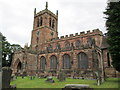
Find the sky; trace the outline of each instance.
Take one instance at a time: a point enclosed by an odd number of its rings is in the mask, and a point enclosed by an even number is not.
[[[48,2],[48,9],[54,13],[56,14],[56,10],[58,10],[58,32],[59,36],[63,36],[71,34],[79,33],[83,31],[88,31],[88,30],[92,31],[94,29],[99,29],[104,33],[106,33],[105,21],[106,21],[104,17],[106,16],[103,13],[105,10],[107,6],[107,0],[6,0],[0,0],[0,32],[8,39],[6,40],[12,44],[19,44],[22,46],[24,46],[27,42],[30,46],[31,38],[31,32],[33,28],[33,22],[34,12],[34,8],[36,8],[37,12],[38,12],[45,9],[45,7],[46,1]]]

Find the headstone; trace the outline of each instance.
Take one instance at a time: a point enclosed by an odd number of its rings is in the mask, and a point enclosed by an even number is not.
[[[3,67],[2,70],[2,88],[12,88],[12,86],[10,86],[11,77],[12,71],[10,67]],[[16,88],[15,86],[14,88]]]
[[[24,74],[22,74],[22,79],[24,79]]]
[[[35,78],[35,76],[33,76],[33,81]]]
[[[46,78],[48,79],[46,80],[45,81],[45,82],[54,83],[55,82],[51,76]]]
[[[32,76],[30,76],[30,80],[33,80]]]
[[[66,84],[64,89],[61,90],[69,90],[67,89],[72,90],[87,90],[85,89],[89,90],[93,90],[94,89],[90,88],[90,86],[86,84]]]
[[[2,70],[2,88],[10,88],[10,83],[12,71],[11,69],[7,67],[3,67]]]
[[[60,71],[58,74],[58,77],[56,77],[60,80],[58,81],[65,81],[66,77],[65,78],[65,73]]]

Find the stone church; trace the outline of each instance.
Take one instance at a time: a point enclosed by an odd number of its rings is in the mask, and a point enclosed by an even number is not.
[[[48,9],[48,5],[46,2],[46,6],[45,9],[37,13],[35,8],[34,13],[34,17],[33,28],[31,38],[31,45],[28,47],[27,45],[21,50],[15,52],[13,56],[12,64],[11,66],[14,74],[20,73],[19,74],[25,73],[28,75],[34,75],[41,76],[48,75],[57,76],[60,71],[63,71],[66,75],[68,77],[90,77],[90,78],[94,77],[94,72],[100,71],[99,72],[101,76],[102,77],[106,76],[111,77],[116,77],[117,73],[111,64],[112,61],[110,55],[108,51],[108,46],[109,46],[106,42],[106,40],[107,36],[102,33],[99,29],[95,29],[90,31],[77,33],[58,37],[58,10],[55,14],[49,10]]]

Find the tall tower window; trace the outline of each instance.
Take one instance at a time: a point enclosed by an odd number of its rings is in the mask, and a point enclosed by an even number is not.
[[[51,17],[49,20],[49,25],[51,28]]]
[[[54,28],[55,24],[54,26],[55,22],[53,19],[52,23],[52,27],[54,30]]]
[[[41,27],[43,22],[42,17],[40,17],[40,25]]]
[[[37,27],[39,27],[39,19],[37,19]]]

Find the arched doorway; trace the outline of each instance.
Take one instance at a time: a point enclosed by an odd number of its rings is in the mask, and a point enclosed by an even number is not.
[[[66,55],[63,55],[63,69],[70,69],[70,56],[68,54],[64,54]]]
[[[78,54],[78,68],[81,69],[87,69],[88,67],[88,56],[84,53],[82,52]]]
[[[17,66],[17,72],[20,73],[22,69],[22,64],[19,60],[19,62]]]
[[[50,69],[55,70],[57,69],[57,57],[54,55],[50,57]]]

